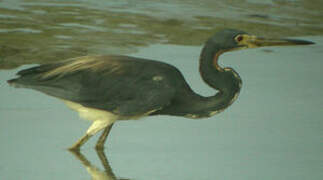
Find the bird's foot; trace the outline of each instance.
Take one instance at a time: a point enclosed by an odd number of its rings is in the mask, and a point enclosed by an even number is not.
[[[76,152],[80,152],[80,146],[72,146],[68,148],[69,151]]]
[[[68,149],[69,151],[80,152],[80,148],[86,141],[87,143],[87,141],[92,135],[85,134],[82,138],[81,138],[73,145],[69,148]]]

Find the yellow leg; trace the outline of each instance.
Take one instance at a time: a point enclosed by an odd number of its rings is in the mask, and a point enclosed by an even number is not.
[[[94,121],[87,131],[85,135],[81,138],[73,145],[68,149],[71,151],[80,151],[80,147],[84,144],[94,135],[98,132],[105,128],[104,132],[103,133],[99,139],[96,146],[97,149],[102,150],[107,137],[109,133],[113,123],[111,124],[110,125],[109,121]]]
[[[80,151],[80,147],[85,143],[87,142],[90,137],[92,137],[92,135],[87,134],[85,135],[81,138],[73,145],[69,148],[67,148],[71,151]]]
[[[107,136],[108,136],[111,129],[113,125],[113,123],[109,125],[104,129],[104,131],[100,137],[96,145],[96,149],[99,150],[103,150],[104,148],[104,144],[107,138]]]

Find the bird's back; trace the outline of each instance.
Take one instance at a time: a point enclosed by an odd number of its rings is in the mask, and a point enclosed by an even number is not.
[[[125,56],[85,56],[55,63],[42,65],[24,70],[17,73],[20,77],[8,81],[9,84],[21,87],[34,89],[58,98],[78,103],[88,107],[111,111],[127,116],[131,116],[159,109],[170,103],[171,99],[176,92],[177,81],[184,81],[180,72],[174,67],[168,64],[156,61]]]

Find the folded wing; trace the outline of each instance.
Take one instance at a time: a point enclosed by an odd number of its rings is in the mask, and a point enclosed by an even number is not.
[[[139,116],[162,108],[170,103],[176,92],[176,85],[172,80],[172,75],[177,72],[176,68],[164,63],[125,56],[86,56],[51,64],[42,65],[18,72],[19,78],[7,81],[11,84],[22,87],[34,89],[58,98],[75,102],[84,106],[109,111],[124,116]]]

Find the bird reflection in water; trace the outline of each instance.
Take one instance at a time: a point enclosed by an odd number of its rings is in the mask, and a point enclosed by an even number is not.
[[[91,179],[94,180],[129,180],[131,179],[121,178],[117,178],[113,172],[111,167],[105,154],[104,151],[100,150],[96,150],[97,154],[104,168],[104,170],[101,170],[92,164],[91,163],[83,154],[78,151],[70,151],[81,163],[86,169],[91,176]]]

